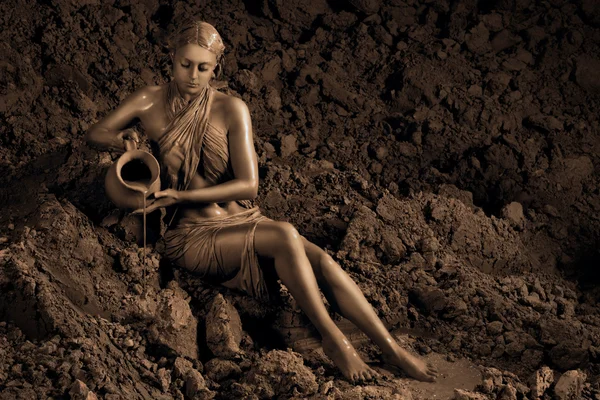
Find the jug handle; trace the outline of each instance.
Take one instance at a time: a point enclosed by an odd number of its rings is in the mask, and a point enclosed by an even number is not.
[[[133,140],[127,139],[125,141],[124,139],[125,150],[127,151],[136,150],[137,146],[137,142]]]

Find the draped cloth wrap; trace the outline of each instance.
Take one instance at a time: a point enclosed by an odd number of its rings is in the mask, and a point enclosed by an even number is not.
[[[267,288],[254,246],[254,235],[257,224],[261,221],[268,220],[249,199],[236,201],[247,210],[233,215],[217,216],[209,218],[182,217],[174,227],[170,226],[165,235],[165,251],[168,258],[179,266],[211,281],[218,282],[227,287],[242,290],[259,299],[268,298]],[[187,190],[195,174],[199,173],[210,183],[215,185],[234,178],[229,158],[229,151],[227,133],[211,125],[208,120],[214,89],[208,86],[195,98],[188,103],[180,96],[175,81],[168,85],[166,112],[170,121],[165,132],[158,141],[160,156],[164,157],[175,146],[179,146],[184,155],[184,160],[179,170],[175,173],[163,171],[165,186],[179,190]],[[222,228],[243,225],[247,230],[239,268],[226,268],[222,261],[222,253],[227,248],[215,249],[216,236]]]

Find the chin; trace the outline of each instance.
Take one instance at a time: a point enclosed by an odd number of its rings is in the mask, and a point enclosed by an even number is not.
[[[187,83],[177,83],[178,88],[180,92],[192,93],[196,93],[200,91],[205,85],[201,83],[196,86],[192,86]]]

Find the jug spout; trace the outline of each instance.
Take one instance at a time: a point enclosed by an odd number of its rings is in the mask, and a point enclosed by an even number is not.
[[[130,150],[121,155],[117,161],[112,164],[107,173],[105,180],[105,187],[107,196],[118,208],[131,210],[142,208],[144,203],[144,199],[160,189],[160,167],[158,162],[152,154],[142,150]]]

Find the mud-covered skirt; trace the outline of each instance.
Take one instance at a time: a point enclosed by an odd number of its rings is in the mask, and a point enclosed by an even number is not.
[[[165,234],[165,252],[168,258],[178,266],[213,282],[218,282],[226,287],[241,290],[259,299],[264,299],[268,298],[267,286],[261,269],[258,260],[254,245],[254,236],[256,227],[259,222],[270,219],[261,214],[257,207],[233,215],[219,216],[207,219],[182,218],[174,228],[170,228]],[[238,225],[248,225],[243,250],[240,256],[240,265],[233,268],[227,268],[223,265],[221,253],[215,249],[215,238],[221,229]]]

